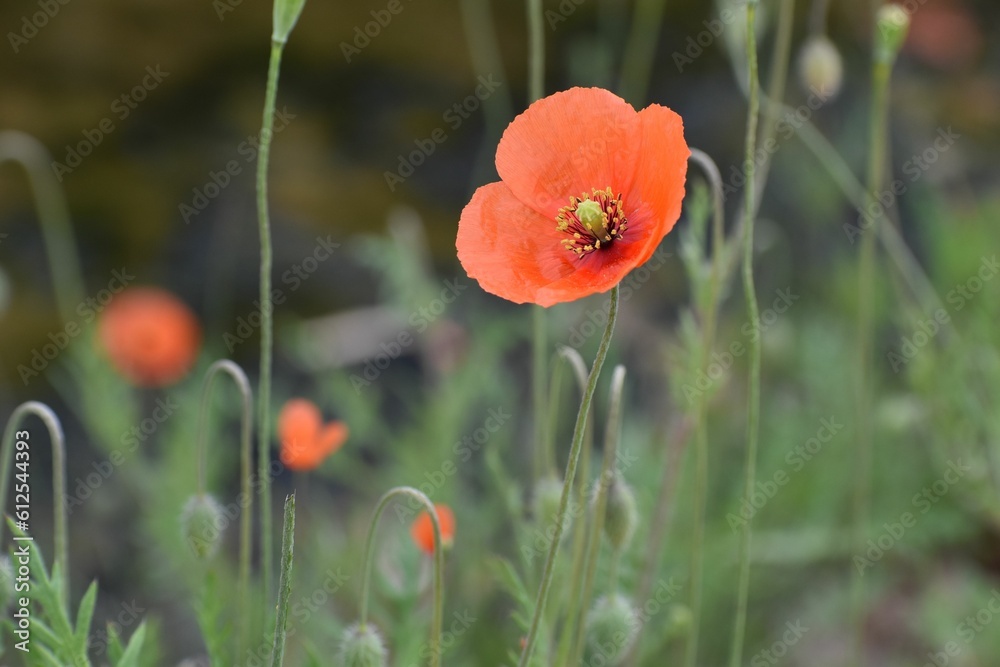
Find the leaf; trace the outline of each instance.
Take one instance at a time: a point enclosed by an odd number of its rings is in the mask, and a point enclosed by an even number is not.
[[[78,652],[86,653],[88,640],[97,596],[97,582],[96,580],[91,583],[82,599],[78,610],[75,631],[76,644]]]
[[[142,622],[131,637],[125,650],[116,663],[116,667],[138,667],[141,652],[145,637],[146,629],[146,623]]]

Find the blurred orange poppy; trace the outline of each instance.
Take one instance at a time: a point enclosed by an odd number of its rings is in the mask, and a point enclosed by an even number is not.
[[[600,88],[574,88],[537,101],[510,123],[499,143],[495,163],[502,181],[479,187],[461,214],[456,243],[459,260],[470,277],[476,279],[484,290],[514,302],[548,306],[612,289],[633,269],[646,262],[680,216],[689,153],[680,116],[664,106],[652,105],[638,112],[616,95]]]
[[[433,522],[429,513],[425,510],[418,515],[411,527],[411,536],[418,547],[427,553],[433,553],[435,545]],[[455,527],[455,521],[453,513],[448,505],[435,503],[435,507],[440,524],[442,542],[445,549],[450,548],[453,542]]]
[[[347,439],[349,431],[347,425],[338,420],[324,425],[319,408],[313,403],[305,399],[291,399],[283,406],[278,419],[279,438],[281,445],[280,457],[283,464],[290,469],[297,471],[315,470],[326,457],[339,449]]]
[[[186,375],[196,361],[201,341],[201,331],[198,321],[188,306],[171,293],[155,287],[127,288],[113,299],[101,314],[98,326],[98,340],[116,370],[133,384],[145,387],[158,387],[173,384]]]

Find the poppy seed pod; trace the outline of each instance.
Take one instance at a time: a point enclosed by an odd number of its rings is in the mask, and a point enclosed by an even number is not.
[[[357,624],[349,627],[344,632],[336,664],[342,667],[384,667],[387,663],[387,650],[381,637],[372,624]]]
[[[586,620],[586,647],[584,664],[589,665],[602,664],[612,666],[620,664],[631,647],[635,637],[636,624],[633,611],[627,599],[620,594],[616,593],[599,598],[592,609],[588,612]]]
[[[0,611],[4,611],[12,604],[16,597],[15,582],[14,578],[15,576],[13,564],[8,556],[0,556]]]
[[[605,534],[616,551],[624,549],[630,542],[638,522],[638,512],[634,494],[630,487],[620,476],[616,475],[609,486],[604,527]]]
[[[910,18],[906,10],[898,4],[891,3],[880,6],[876,16],[877,32],[875,51],[877,60],[884,63],[892,63],[902,47],[908,33]]]
[[[216,500],[207,494],[196,494],[185,504],[181,519],[183,537],[196,556],[201,559],[209,559],[217,552],[221,539],[221,535],[228,522],[222,508]]]
[[[830,39],[823,35],[813,35],[806,40],[800,52],[798,64],[799,74],[802,84],[807,90],[816,92],[825,100],[831,99],[837,95],[841,87],[843,79],[843,64],[839,51]]]

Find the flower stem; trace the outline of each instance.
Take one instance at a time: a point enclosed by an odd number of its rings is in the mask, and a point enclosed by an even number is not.
[[[749,108],[746,133],[745,168],[747,172],[747,185],[744,190],[744,214],[746,222],[743,253],[743,280],[749,320],[754,322],[759,320],[759,311],[756,297],[753,272],[753,251],[755,211],[754,163],[759,107],[759,89],[755,31],[757,0],[749,0],[747,7],[747,53],[749,77]],[[750,369],[748,393],[747,444],[744,491],[747,500],[752,495],[756,477],[756,463],[758,440],[760,401],[761,347],[760,336],[750,342]],[[750,572],[750,553],[752,541],[752,519],[748,518],[743,526],[739,554],[739,576],[737,604],[730,658],[730,667],[738,667],[741,663],[745,633]]]
[[[652,68],[666,3],[665,0],[638,0],[635,4],[633,15],[622,63],[620,78],[621,83],[620,88],[622,97],[637,107],[644,106],[648,93]]]
[[[601,370],[607,355],[617,316],[619,297],[619,285],[612,289],[609,304],[607,324],[588,378],[586,389],[583,396],[574,429],[572,443],[561,496],[559,509],[545,564],[530,628],[519,661],[519,667],[527,667],[538,635],[542,617],[544,613],[555,567],[555,562],[562,536],[569,499],[573,486],[591,404]]]
[[[621,426],[621,401],[626,369],[620,365],[614,369],[611,383],[609,412],[607,419],[602,467],[593,504],[592,519],[588,528],[587,569],[581,586],[582,590],[578,613],[584,620],[590,607],[606,513],[608,491],[616,473],[615,465]],[[581,662],[584,650],[585,638],[581,623],[581,628],[576,637],[575,646],[568,665],[577,665]],[[617,555],[612,580],[616,583]],[[619,658],[621,656],[613,655],[609,659]]]
[[[76,319],[76,306],[84,301],[83,289],[84,283],[65,196],[50,167],[53,161],[47,149],[34,137],[18,131],[9,130],[0,132],[0,164],[6,161],[12,161],[21,165],[27,173],[34,198],[48,258],[60,315],[65,324]]]
[[[858,268],[858,290],[859,306],[857,340],[857,359],[856,420],[858,431],[856,439],[853,512],[853,522],[855,549],[863,550],[870,512],[871,492],[873,429],[872,403],[873,399],[874,296],[876,291],[875,228],[862,235]],[[888,109],[888,85],[892,67],[892,63],[876,57],[873,70],[868,176],[869,201],[873,201],[882,186],[886,152]],[[861,574],[852,564],[851,603],[853,634],[853,665],[863,665],[864,608],[865,604],[864,587]],[[882,207],[877,207],[878,215],[872,217],[872,225],[876,227],[881,223]]]
[[[271,661],[271,667],[282,667],[286,637],[287,616],[292,584],[295,517],[295,494],[293,493],[285,499],[279,587],[279,598],[276,605],[274,636]]]
[[[691,607],[692,619],[686,656],[689,667],[695,664],[700,627],[703,587],[705,517],[708,481],[708,449],[707,416],[708,397],[705,392],[700,392],[695,412],[695,479],[694,500],[692,504],[693,526],[691,557]],[[709,178],[713,194],[713,226],[711,270],[708,301],[701,315],[703,335],[699,352],[698,368],[703,370],[707,368],[709,358],[714,342],[718,301],[723,270],[724,220],[723,192],[721,175],[714,161],[705,152],[695,149],[691,153],[691,160],[701,166]],[[660,494],[661,502],[667,502],[668,495]]]
[[[432,656],[431,667],[440,667],[442,656],[441,640],[443,621],[443,586],[444,552],[439,518],[435,506],[425,494],[415,488],[403,486],[390,489],[378,501],[371,520],[365,546],[364,567],[361,596],[360,626],[364,629],[368,618],[370,587],[374,561],[374,542],[379,519],[391,500],[398,496],[410,496],[425,506],[431,518],[434,532],[434,607],[432,620],[431,637],[429,647]]]
[[[527,0],[527,16],[529,32],[529,100],[533,102],[544,96],[545,43],[544,37],[542,0]]]
[[[261,497],[261,538],[263,591],[266,599],[271,594],[273,562],[270,473],[270,406],[273,335],[273,304],[271,297],[272,250],[268,206],[268,167],[281,57],[284,43],[277,40],[272,40],[261,131],[256,178],[258,219],[261,249],[260,270],[261,337],[258,406],[258,473]]]
[[[67,550],[68,539],[66,515],[65,439],[61,423],[55,413],[45,404],[33,400],[21,404],[14,410],[5,429],[0,450],[0,517],[4,516],[6,504],[8,483],[13,455],[15,439],[27,442],[30,449],[31,441],[27,436],[20,438],[21,431],[16,430],[25,415],[34,414],[42,420],[49,433],[52,449],[53,501],[54,521],[54,560],[53,573],[57,568],[61,574],[60,580],[57,584],[63,605],[67,603],[70,577]],[[4,522],[0,520],[0,536]]]
[[[198,434],[198,493],[202,496],[205,492],[205,463],[206,417],[211,391],[216,377],[220,372],[228,374],[236,385],[242,399],[240,449],[241,463],[241,494],[247,505],[242,508],[240,534],[238,578],[239,629],[237,639],[237,649],[241,651],[247,638],[247,623],[246,612],[250,604],[248,597],[249,584],[251,523],[252,516],[251,467],[252,390],[248,378],[240,366],[229,360],[219,360],[211,365],[205,375],[202,392]]]

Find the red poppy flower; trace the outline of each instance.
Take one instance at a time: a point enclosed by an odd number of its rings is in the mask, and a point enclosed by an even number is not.
[[[170,385],[182,378],[194,364],[200,347],[201,333],[197,319],[188,307],[171,293],[157,288],[142,287],[127,289],[115,297],[101,314],[98,326],[98,339],[116,370],[131,382],[138,386],[155,387]]]
[[[511,301],[548,306],[609,290],[633,269],[646,262],[679,217],[689,154],[680,117],[668,108],[653,104],[637,113],[629,104],[606,90],[574,88],[539,100],[511,122],[497,146],[496,165],[502,181],[480,187],[462,212],[457,237],[458,258],[468,274],[487,291]]]
[[[416,545],[426,553],[433,553],[435,547],[433,523],[429,512],[425,510],[418,515],[411,527],[411,535]],[[450,548],[453,542],[455,527],[455,520],[452,510],[447,505],[435,503],[435,508],[439,519],[442,541],[445,549]]]
[[[314,403],[305,399],[292,399],[285,403],[280,413],[278,421],[279,438],[281,445],[280,457],[283,464],[290,469],[297,471],[313,470],[329,455],[338,450],[348,438],[348,427],[343,422],[335,421],[328,424],[323,423],[320,411]]]

